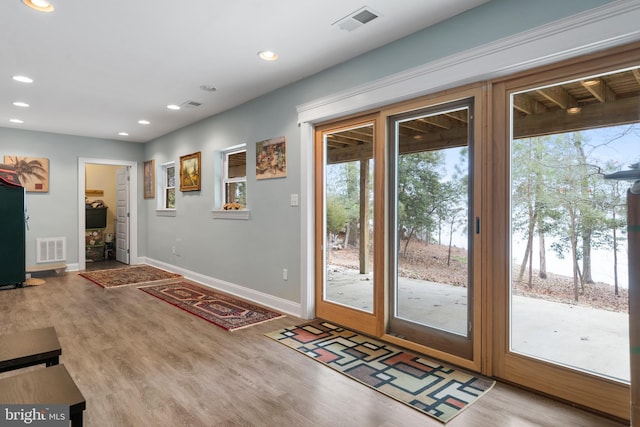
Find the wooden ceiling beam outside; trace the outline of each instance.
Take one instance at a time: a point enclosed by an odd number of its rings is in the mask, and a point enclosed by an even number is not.
[[[369,127],[354,129],[327,135],[326,144],[331,148],[338,148],[347,145],[355,145],[371,143],[373,139],[373,129],[370,125]]]
[[[465,108],[465,110],[460,110],[444,113],[444,116],[448,117],[459,122],[466,124],[468,123],[468,112]]]
[[[556,110],[541,114],[514,118],[513,138],[515,139],[578,131],[589,129],[631,124],[640,122],[640,97],[625,98],[612,102],[593,104],[583,106],[579,114],[569,114],[564,110]]]
[[[606,83],[603,79],[594,79],[581,82],[582,86],[590,92],[598,101],[602,103],[615,101],[616,95],[610,87]]]
[[[447,117],[442,114],[437,114],[439,115],[428,116],[417,119],[418,121],[426,123],[430,125],[444,129],[449,129],[454,126],[452,119]]]
[[[426,135],[426,138],[421,140],[409,139],[405,139],[401,138],[399,142],[399,150],[400,154],[408,154],[457,147],[468,145],[468,133],[466,128],[458,128],[448,131],[438,132]]]
[[[228,158],[229,167],[242,166],[246,165],[246,151],[241,151],[243,152],[239,152],[229,155]]]
[[[363,137],[354,138],[356,137],[350,137],[343,135],[332,135],[327,137],[327,144],[331,144],[352,145],[357,145],[363,142]]]
[[[513,98],[513,109],[526,115],[517,114],[514,118],[513,138],[526,138],[598,128],[640,123],[640,91],[631,87],[634,80],[640,87],[640,68],[624,71],[618,80],[611,76],[605,80],[601,78],[580,81],[581,87],[574,84],[567,85],[567,89],[561,86],[538,89],[533,92],[516,94]],[[399,124],[399,146],[400,154],[412,153],[467,145],[468,110],[458,110],[410,120]],[[336,133],[328,137],[328,163],[338,163],[370,159],[373,154],[373,128],[369,126]],[[576,114],[568,114],[567,109],[578,106],[578,97],[582,100],[581,110]],[[624,93],[617,95],[612,88],[623,89]],[[583,99],[586,95],[585,89],[592,96]],[[621,81],[626,82],[626,86],[621,86]],[[554,104],[552,107],[545,99]]]
[[[417,133],[421,134],[430,131],[430,125],[423,121],[411,120],[413,121],[408,121],[400,123],[400,128],[399,130],[400,134],[411,135]]]
[[[356,161],[371,159],[373,156],[373,148],[371,144],[367,144],[365,145],[349,146],[341,148],[332,149],[327,151],[327,164],[335,164]]]
[[[546,107],[542,104],[529,95],[524,93],[514,95],[513,100],[513,107],[517,110],[528,115],[539,114],[548,111]]]
[[[542,89],[538,89],[537,92],[541,95],[561,108],[566,110],[566,109],[579,106],[577,100],[566,90],[560,86],[555,86]]]
[[[636,68],[632,70],[631,70],[633,75],[640,86],[640,69]]]
[[[425,133],[420,135],[423,139],[417,139],[413,136],[400,136],[399,145],[400,154],[414,153],[454,147],[464,146],[468,144],[468,131],[467,127],[456,127],[452,129]],[[327,164],[332,164],[364,160],[372,158],[373,154],[373,148],[372,144],[364,144],[356,146],[350,146],[328,150],[327,155]]]

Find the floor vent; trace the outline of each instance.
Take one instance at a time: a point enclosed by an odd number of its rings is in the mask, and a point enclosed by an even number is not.
[[[66,261],[66,238],[62,237],[57,237],[55,238],[37,238],[36,242],[37,253],[36,262],[39,263]]]

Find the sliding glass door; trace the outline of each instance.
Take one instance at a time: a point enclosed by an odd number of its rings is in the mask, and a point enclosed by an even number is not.
[[[390,116],[388,128],[390,145],[389,179],[390,185],[389,259],[390,273],[388,334],[466,359],[473,358],[473,306],[474,289],[478,275],[473,273],[480,267],[473,262],[476,245],[475,236],[480,234],[480,219],[474,207],[474,98],[468,98]]]
[[[507,238],[503,250],[509,262],[504,277],[504,310],[499,309],[497,318],[504,326],[504,334],[498,334],[496,370],[500,377],[624,418],[628,416],[630,370],[626,196],[630,184],[612,178],[640,160],[640,103],[640,73],[637,65],[598,72],[577,71],[566,77],[553,77],[561,72],[547,71],[548,79],[542,83],[541,74],[496,85],[494,96],[505,97],[509,116],[496,115],[509,129],[504,144],[506,157],[496,150],[496,156],[508,165],[504,200],[497,199],[506,209]]]
[[[483,101],[483,91],[476,87],[395,105],[374,114],[316,127],[315,140],[316,285],[315,290],[316,316],[424,353],[449,360],[471,369],[481,371],[481,257],[480,148],[475,140],[482,132],[479,107]]]
[[[376,182],[374,160],[376,144],[376,117],[370,116],[319,128],[316,135],[316,240],[318,247],[316,254],[316,312],[319,317],[368,333],[379,335],[382,323],[382,263],[373,264],[375,257],[382,253],[382,249],[373,243],[382,237],[375,230],[380,228],[375,226],[380,220],[374,207],[380,194],[374,192]]]
[[[374,114],[318,126],[315,133],[316,300],[317,316],[378,337],[382,340],[624,419],[629,419],[630,361],[629,331],[626,193],[631,183],[613,178],[637,169],[640,158],[640,48],[623,47],[489,82],[461,88],[382,108]],[[492,113],[490,119],[485,115],[488,104]]]

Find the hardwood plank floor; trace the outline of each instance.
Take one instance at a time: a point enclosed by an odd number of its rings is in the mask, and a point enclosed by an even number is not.
[[[233,332],[228,332],[132,287],[104,289],[70,271],[63,276],[45,278],[47,283],[41,286],[0,291],[0,334],[50,326],[56,327],[62,347],[61,360],[86,398],[85,425],[90,427],[207,426],[443,426],[439,422],[358,383],[264,336],[265,332],[300,323],[300,319],[287,317]],[[499,383],[488,394],[447,424],[448,427],[487,426],[621,426],[616,422],[504,384]]]

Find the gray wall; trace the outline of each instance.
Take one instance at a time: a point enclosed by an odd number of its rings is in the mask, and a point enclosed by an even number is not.
[[[173,160],[177,163],[179,156],[198,151],[202,152],[202,191],[198,193],[178,193],[176,218],[156,216],[154,202],[148,201],[146,218],[148,242],[147,257],[211,277],[296,302],[300,302],[301,242],[301,223],[300,208],[289,207],[290,193],[300,193],[300,134],[297,125],[296,106],[397,72],[519,32],[609,2],[576,0],[538,1],[494,0],[484,6],[286,87],[236,108],[145,144],[145,156],[158,164]],[[215,185],[214,168],[214,152],[241,143],[247,143],[248,203],[252,215],[249,221],[211,218]],[[286,179],[256,181],[252,166],[255,156],[255,142],[284,135],[287,141],[288,174]],[[289,281],[282,281],[282,268],[288,268]],[[175,244],[178,253],[174,255],[171,250]]]
[[[610,2],[603,0],[494,0],[476,9],[291,85],[238,107],[142,145],[137,144],[0,128],[0,153],[50,158],[50,192],[46,194],[29,193],[28,200],[31,228],[27,235],[27,264],[35,263],[34,237],[66,236],[68,241],[68,263],[77,262],[77,157],[83,157],[138,161],[154,159],[157,166],[171,160],[178,162],[179,156],[202,151],[202,192],[177,193],[177,213],[175,217],[163,217],[155,214],[156,200],[144,200],[139,188],[139,255],[294,302],[300,302],[301,242],[301,209],[289,206],[290,193],[300,193],[300,137],[295,106],[365,83],[547,23]],[[249,205],[252,217],[248,220],[212,219],[215,174],[219,166],[214,164],[214,152],[243,142],[247,144]],[[286,136],[288,165],[287,178],[256,181],[252,166],[255,153],[255,142],[278,136]],[[289,281],[282,281],[282,268],[289,269]],[[138,170],[139,187],[143,178]]]
[[[221,280],[293,301],[299,301],[300,253],[300,208],[289,206],[290,194],[300,193],[299,140],[295,109],[296,98],[287,91],[281,91],[206,120],[146,144],[145,156],[154,159],[157,165],[170,161],[179,162],[179,157],[197,151],[202,153],[202,190],[198,192],[176,193],[176,217],[156,216],[154,199],[146,201],[147,214],[144,221],[149,229],[147,257]],[[214,165],[216,152],[241,143],[247,143],[247,176],[249,220],[212,219],[215,185],[214,172],[219,173],[219,164]],[[256,181],[255,176],[255,142],[285,135],[287,143],[287,177]],[[288,268],[289,281],[282,281],[282,268]],[[171,252],[175,244],[177,254]]]
[[[82,157],[126,161],[141,161],[144,147],[140,144],[134,144],[125,142],[39,132],[24,131],[0,127],[0,161],[4,155],[11,155],[49,158],[49,192],[45,193],[28,192],[26,198],[29,221],[29,229],[26,233],[26,262],[27,266],[36,264],[36,238],[57,237],[66,237],[67,247],[67,264],[78,263],[78,239],[85,236],[78,236],[78,158]],[[145,235],[138,230],[139,251],[144,251]]]

